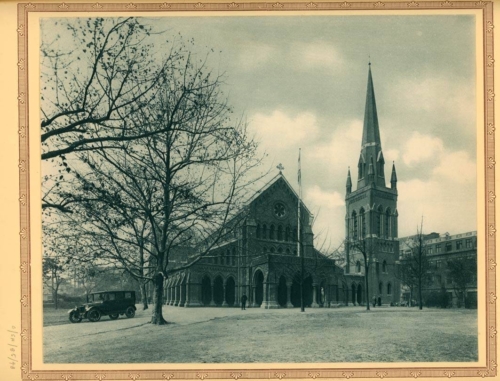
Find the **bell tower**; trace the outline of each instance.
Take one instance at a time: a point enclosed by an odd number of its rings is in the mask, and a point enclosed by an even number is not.
[[[368,260],[369,300],[380,297],[381,303],[386,304],[399,301],[399,283],[396,277],[396,264],[399,254],[397,198],[398,194],[396,170],[393,162],[390,187],[386,187],[385,172],[385,162],[381,144],[380,134],[371,67],[369,62],[368,78],[361,148],[357,168],[357,180],[355,185],[349,169],[346,184],[346,215],[345,219],[346,235],[345,243],[346,261],[345,275],[360,276],[365,275],[364,262],[360,247],[367,253]],[[363,290],[363,298],[366,302],[366,290]]]

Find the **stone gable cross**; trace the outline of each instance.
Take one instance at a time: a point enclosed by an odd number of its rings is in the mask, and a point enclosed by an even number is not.
[[[281,163],[276,167],[280,172],[280,173],[285,169],[283,165]]]

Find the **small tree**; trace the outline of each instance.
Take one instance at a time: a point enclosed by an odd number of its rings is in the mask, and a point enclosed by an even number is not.
[[[369,269],[372,262],[372,258],[374,249],[374,242],[372,239],[368,239],[364,238],[364,239],[348,242],[349,248],[362,254],[363,259],[365,274],[364,279],[365,277],[366,301],[366,309],[370,311],[369,274]]]
[[[64,274],[65,270],[64,262],[57,257],[43,257],[42,262],[42,267],[43,279],[44,283],[51,291],[54,303],[54,308],[58,310],[58,293],[60,285],[65,282],[66,278]]]
[[[455,287],[455,293],[457,297],[462,299],[461,302],[462,306],[466,307],[466,301],[467,289],[471,286],[474,281],[477,271],[477,262],[475,256],[464,256],[455,258],[448,261],[448,275]]]

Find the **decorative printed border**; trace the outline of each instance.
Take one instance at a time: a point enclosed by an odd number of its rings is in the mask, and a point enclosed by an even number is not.
[[[220,3],[141,3],[137,2],[121,3],[18,3],[18,97],[19,169],[20,255],[21,293],[20,305],[21,313],[21,371],[23,380],[172,380],[189,379],[193,380],[218,379],[314,379],[395,378],[458,377],[493,377],[497,375],[496,270],[495,177],[495,130],[494,107],[493,1],[418,1],[339,2],[312,1],[308,2],[262,2],[248,3],[242,2]],[[387,367],[383,368],[314,368],[314,364],[307,368],[287,369],[275,369],[269,368],[234,370],[229,364],[226,369],[154,370],[143,369],[139,370],[38,370],[32,368],[31,280],[30,225],[29,132],[28,35],[28,18],[32,12],[86,12],[90,14],[100,12],[129,12],[154,11],[165,14],[181,11],[217,11],[236,12],[253,11],[278,12],[287,11],[368,10],[413,10],[482,9],[483,25],[484,96],[485,198],[485,220],[486,232],[485,243],[486,265],[484,277],[486,292],[486,367],[437,367],[430,368],[415,366],[404,368]]]

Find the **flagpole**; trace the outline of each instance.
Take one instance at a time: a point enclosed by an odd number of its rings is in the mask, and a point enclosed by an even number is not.
[[[301,230],[301,199],[302,195],[301,176],[301,150],[299,147],[298,170],[298,182],[299,186],[298,209],[298,218],[297,241],[297,252],[300,259],[301,271],[300,275],[301,279],[300,285],[301,303],[301,312],[305,312],[304,287],[304,255],[303,251],[301,247],[302,242],[301,237],[302,239]]]

